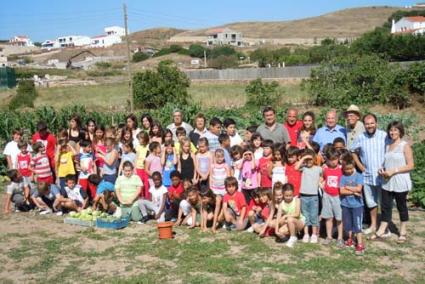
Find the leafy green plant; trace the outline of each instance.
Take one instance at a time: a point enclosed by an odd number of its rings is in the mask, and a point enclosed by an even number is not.
[[[135,62],[140,62],[148,59],[149,57],[150,56],[142,52],[137,52],[133,54],[132,61]]]
[[[109,62],[105,62],[104,61],[100,62],[96,62],[95,65],[97,68],[102,69],[107,69],[111,67],[113,65]]]
[[[414,144],[413,148],[413,152],[415,164],[415,168],[411,175],[413,183],[413,188],[410,194],[411,201],[416,205],[425,208],[425,141],[421,141],[423,142]]]
[[[270,83],[263,83],[260,78],[249,83],[245,90],[247,94],[248,100],[248,105],[259,106],[263,106],[272,105],[276,104],[278,99],[280,95],[278,89],[279,85],[275,80]]]
[[[19,83],[16,96],[13,97],[9,104],[9,108],[13,110],[22,107],[34,107],[34,101],[37,97],[37,93],[34,84],[35,83],[31,80],[24,80]]]

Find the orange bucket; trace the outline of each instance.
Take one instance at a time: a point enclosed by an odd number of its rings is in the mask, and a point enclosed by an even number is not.
[[[158,230],[159,234],[159,239],[171,239],[173,238],[173,234],[172,230],[174,223],[169,221],[167,222],[162,222],[158,224],[157,225]]]

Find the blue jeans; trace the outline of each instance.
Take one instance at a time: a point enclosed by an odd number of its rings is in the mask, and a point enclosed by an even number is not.
[[[308,226],[318,226],[319,205],[319,199],[317,195],[315,196],[301,196],[301,212],[302,214],[305,218],[305,225]]]
[[[354,208],[350,208],[342,206],[343,223],[344,229],[347,232],[357,233],[361,233],[362,229],[363,215],[363,210],[364,210],[363,206],[361,207]]]

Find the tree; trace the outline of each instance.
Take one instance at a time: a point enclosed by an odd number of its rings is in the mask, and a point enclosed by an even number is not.
[[[261,79],[259,78],[250,82],[245,89],[246,94],[247,92],[248,102],[247,100],[248,105],[259,106],[261,107],[269,105],[275,105],[277,102],[281,94],[278,90],[279,85],[275,80],[270,83],[263,83]]]
[[[16,109],[20,107],[34,107],[34,100],[36,99],[37,95],[37,94],[34,83],[32,80],[21,80],[19,83],[16,96],[13,97],[9,104],[9,108],[12,110]]]
[[[200,58],[204,57],[204,51],[208,51],[206,52],[209,53],[209,50],[208,50],[201,45],[197,44],[193,44],[189,46],[188,52],[191,57],[195,57]]]
[[[134,103],[136,107],[153,109],[162,107],[166,104],[170,102],[180,105],[187,104],[189,96],[187,89],[190,85],[190,82],[187,76],[173,65],[161,62],[155,71],[148,70],[148,71],[136,73],[133,78],[133,93]]]
[[[149,58],[150,57],[146,54],[142,52],[137,52],[133,54],[132,61],[135,62],[140,62],[145,60]]]
[[[212,68],[220,69],[224,69],[229,68],[238,67],[238,59],[236,55],[227,56],[223,55],[221,55],[217,57],[208,61],[208,66]]]

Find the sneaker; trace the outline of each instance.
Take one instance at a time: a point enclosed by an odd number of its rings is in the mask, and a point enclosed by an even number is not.
[[[310,238],[308,234],[304,234],[304,236],[302,240],[303,243],[308,243],[310,240]]]
[[[254,232],[254,228],[252,226],[250,227],[246,230],[246,232],[253,233]]]
[[[17,213],[21,212],[21,210],[17,209],[15,209],[16,214]]]
[[[137,223],[140,224],[146,224],[149,220],[150,218],[147,216],[146,216],[142,217],[142,219]]]
[[[364,255],[365,248],[364,245],[360,244],[358,244],[355,249],[355,254],[360,256],[363,255]]]
[[[296,238],[298,237],[292,236],[291,236],[287,242],[286,245],[287,247],[292,248],[294,246],[298,239]]]
[[[362,230],[362,233],[366,235],[374,233],[375,231],[373,228],[369,227],[369,228]]]
[[[50,209],[46,209],[44,210],[40,210],[40,213],[38,214],[42,215],[46,215],[52,213],[52,210]]]
[[[281,238],[277,236],[276,235],[275,242],[278,243],[284,243],[288,241],[289,240],[289,236],[284,236],[286,237]]]
[[[387,238],[391,237],[392,234],[389,230],[380,237],[382,238]]]
[[[322,243],[324,245],[330,245],[333,241],[333,239],[326,238]]]
[[[354,244],[352,239],[350,238],[346,240],[344,244],[345,244],[345,247],[349,247],[354,248]]]
[[[229,224],[231,225],[227,225],[227,230],[230,231],[235,230],[236,229],[236,225],[234,224]]]
[[[63,214],[63,212],[61,211],[59,211],[57,212],[56,213],[57,216],[62,216]]]
[[[338,239],[336,245],[338,248],[344,248],[345,246],[343,239]]]
[[[317,235],[313,235],[315,234],[311,235],[310,239],[310,243],[314,243],[314,244],[318,243],[318,239]]]

